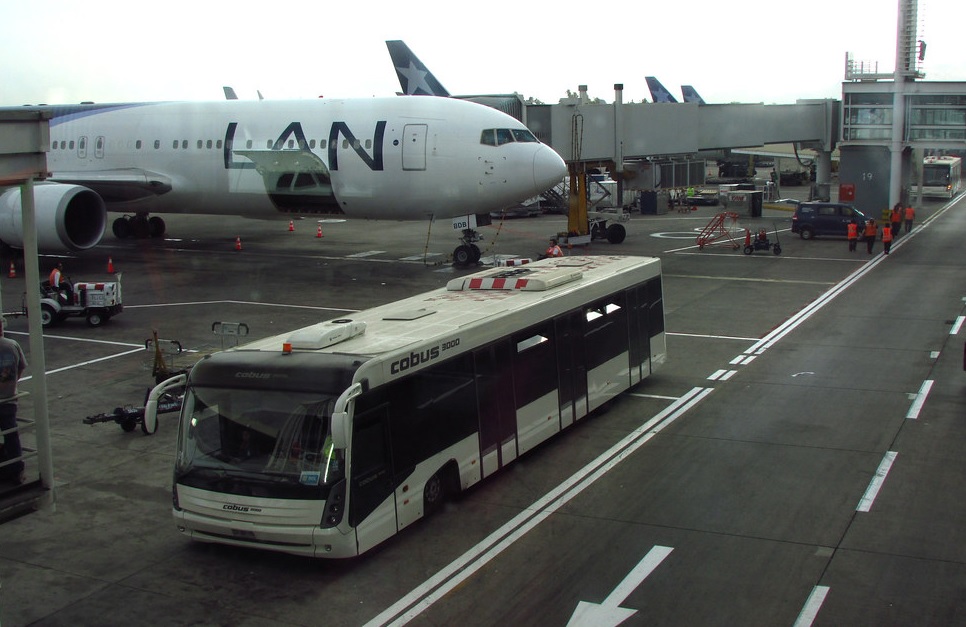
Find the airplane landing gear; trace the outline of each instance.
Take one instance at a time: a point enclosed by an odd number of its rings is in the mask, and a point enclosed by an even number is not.
[[[147,214],[137,214],[133,216],[123,216],[114,220],[112,227],[114,235],[119,239],[135,238],[139,239],[154,238],[158,238],[163,236],[166,230],[166,226],[164,220],[158,216],[148,217]]]
[[[453,253],[453,262],[456,267],[464,267],[478,263],[481,257],[481,252],[479,247],[474,243],[482,239],[479,233],[473,229],[468,228],[463,230],[460,239],[461,244],[457,246]]]

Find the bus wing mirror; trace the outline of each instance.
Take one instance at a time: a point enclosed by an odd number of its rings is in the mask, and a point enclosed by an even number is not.
[[[348,445],[351,426],[351,419],[350,402],[362,393],[362,384],[356,383],[343,392],[337,400],[332,414],[331,421],[332,443],[334,448],[339,449],[346,449]]]
[[[186,384],[187,376],[185,373],[166,380],[154,387],[149,394],[144,410],[143,418],[141,426],[142,430],[145,434],[150,435],[156,432],[158,425],[157,415],[159,398],[168,390],[174,387],[182,387]]]

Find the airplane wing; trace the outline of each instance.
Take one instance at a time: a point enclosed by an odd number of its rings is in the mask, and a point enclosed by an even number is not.
[[[402,93],[406,95],[428,95],[449,97],[450,93],[445,89],[428,69],[415,55],[402,40],[387,40],[386,43],[402,89]]]
[[[647,76],[645,79],[649,90],[652,96],[652,101],[655,103],[676,103],[677,101],[670,93],[660,82],[655,76]]]
[[[232,153],[248,158],[254,163],[257,171],[262,175],[277,173],[291,173],[312,172],[329,178],[330,172],[326,164],[317,156],[307,150],[236,150]]]
[[[80,185],[94,191],[106,202],[123,202],[161,195],[172,190],[172,183],[169,177],[148,170],[131,169],[73,172],[58,172],[47,180],[60,183]]]

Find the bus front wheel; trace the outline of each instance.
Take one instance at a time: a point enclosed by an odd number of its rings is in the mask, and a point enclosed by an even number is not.
[[[427,516],[438,510],[449,497],[459,491],[458,475],[454,467],[448,466],[439,470],[431,477],[427,481],[424,487],[424,515]]]

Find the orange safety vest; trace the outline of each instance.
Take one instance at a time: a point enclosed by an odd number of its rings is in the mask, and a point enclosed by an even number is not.
[[[852,240],[857,239],[858,233],[858,225],[855,223],[847,223],[847,235],[848,239]]]
[[[49,275],[49,282],[51,286],[55,288],[59,286],[59,281],[61,274],[60,270],[58,268],[54,268]]]
[[[905,208],[905,219],[908,220],[913,220],[915,216],[915,209],[911,206]]]
[[[557,245],[551,245],[547,250],[545,254],[549,257],[562,257],[563,255],[562,249]]]
[[[875,237],[877,232],[876,226],[875,226],[874,222],[870,221],[866,223],[864,231],[864,236],[869,237]]]
[[[902,219],[902,214],[899,208],[894,208],[891,213],[891,222],[896,223],[900,222]]]
[[[893,239],[892,230],[890,226],[884,226],[882,232],[882,242],[891,242]]]

